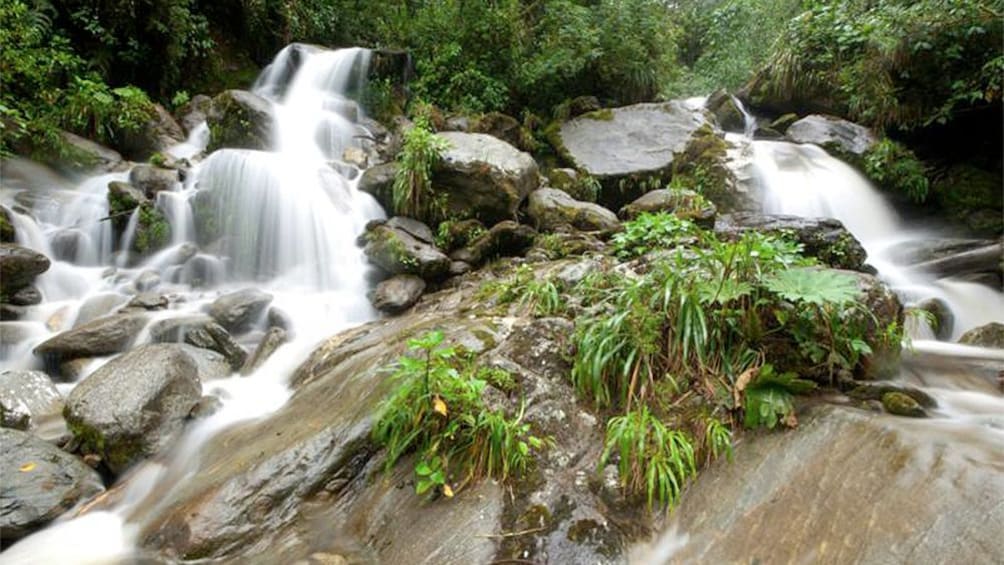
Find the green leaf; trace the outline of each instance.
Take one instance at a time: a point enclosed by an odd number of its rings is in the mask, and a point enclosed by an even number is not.
[[[803,267],[784,270],[765,276],[762,282],[767,289],[785,299],[795,303],[802,302],[819,305],[833,304],[840,305],[853,301],[861,295],[855,276],[831,270],[808,268]]]

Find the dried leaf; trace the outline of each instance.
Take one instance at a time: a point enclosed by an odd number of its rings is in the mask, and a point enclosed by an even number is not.
[[[452,489],[449,484],[444,484],[442,488],[443,495],[448,498],[452,498],[454,495],[454,493]]]
[[[29,472],[36,468],[37,464],[33,462],[29,462],[24,464],[19,468],[20,472]]]
[[[433,405],[434,411],[440,414],[444,417],[448,415],[447,404],[437,395],[433,400]]]
[[[739,407],[742,403],[742,394],[748,385],[759,372],[758,366],[747,370],[740,374],[733,389],[733,394],[735,406]]]

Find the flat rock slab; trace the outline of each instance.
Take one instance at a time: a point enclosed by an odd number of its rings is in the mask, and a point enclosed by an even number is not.
[[[143,314],[122,314],[100,318],[78,327],[59,334],[37,346],[34,350],[35,355],[41,356],[47,360],[59,362],[70,359],[109,355],[126,350],[148,321]]]

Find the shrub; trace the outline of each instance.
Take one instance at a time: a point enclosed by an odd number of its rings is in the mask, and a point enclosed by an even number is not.
[[[417,118],[413,127],[404,132],[403,148],[397,159],[398,167],[393,187],[393,205],[395,214],[429,220],[435,219],[442,216],[444,212],[442,204],[435,201],[431,183],[432,168],[447,148],[447,142],[433,133],[427,119]]]
[[[916,202],[922,203],[927,199],[929,183],[924,166],[911,151],[900,144],[888,139],[882,139],[867,151],[864,157],[864,168],[867,176],[884,188],[904,195]]]

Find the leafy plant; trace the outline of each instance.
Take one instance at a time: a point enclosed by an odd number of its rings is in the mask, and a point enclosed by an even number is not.
[[[481,396],[486,383],[452,346],[443,345],[444,332],[432,331],[408,342],[409,348],[418,356],[402,356],[393,377],[397,383],[396,390],[383,402],[373,434],[375,441],[387,449],[386,469],[390,469],[406,453],[416,451],[416,491],[419,495],[436,488],[449,498],[472,480],[487,476],[502,480],[525,473],[532,459],[532,453],[543,449],[547,442],[531,434],[531,426],[523,421],[523,407],[512,418],[499,410],[488,410]]]
[[[433,133],[427,120],[421,117],[415,120],[414,126],[405,131],[403,147],[397,159],[398,167],[393,188],[393,206],[396,214],[422,219],[436,218],[444,214],[441,204],[436,202],[431,185],[431,176],[432,168],[441,157],[442,153],[448,148],[447,142]]]
[[[563,314],[567,305],[562,293],[561,285],[550,278],[538,278],[529,264],[518,267],[513,275],[504,279],[488,281],[479,290],[479,296],[493,299],[500,304],[517,303],[520,307],[530,309],[536,316],[550,316]]]
[[[789,427],[795,427],[797,423],[794,410],[793,395],[807,392],[815,388],[815,383],[797,378],[794,372],[777,373],[772,365],[768,364],[759,368],[755,377],[746,388],[743,404],[744,410],[744,425],[748,428],[765,427],[771,430],[781,423]]]
[[[634,220],[624,224],[624,230],[614,235],[612,241],[616,254],[624,259],[643,255],[653,250],[670,248],[685,242],[694,244],[701,233],[693,222],[679,218],[671,213],[643,213]]]
[[[868,150],[864,157],[864,169],[867,176],[884,188],[901,193],[918,203],[923,203],[927,198],[929,186],[929,182],[923,165],[912,152],[900,144],[886,138],[881,140]]]

